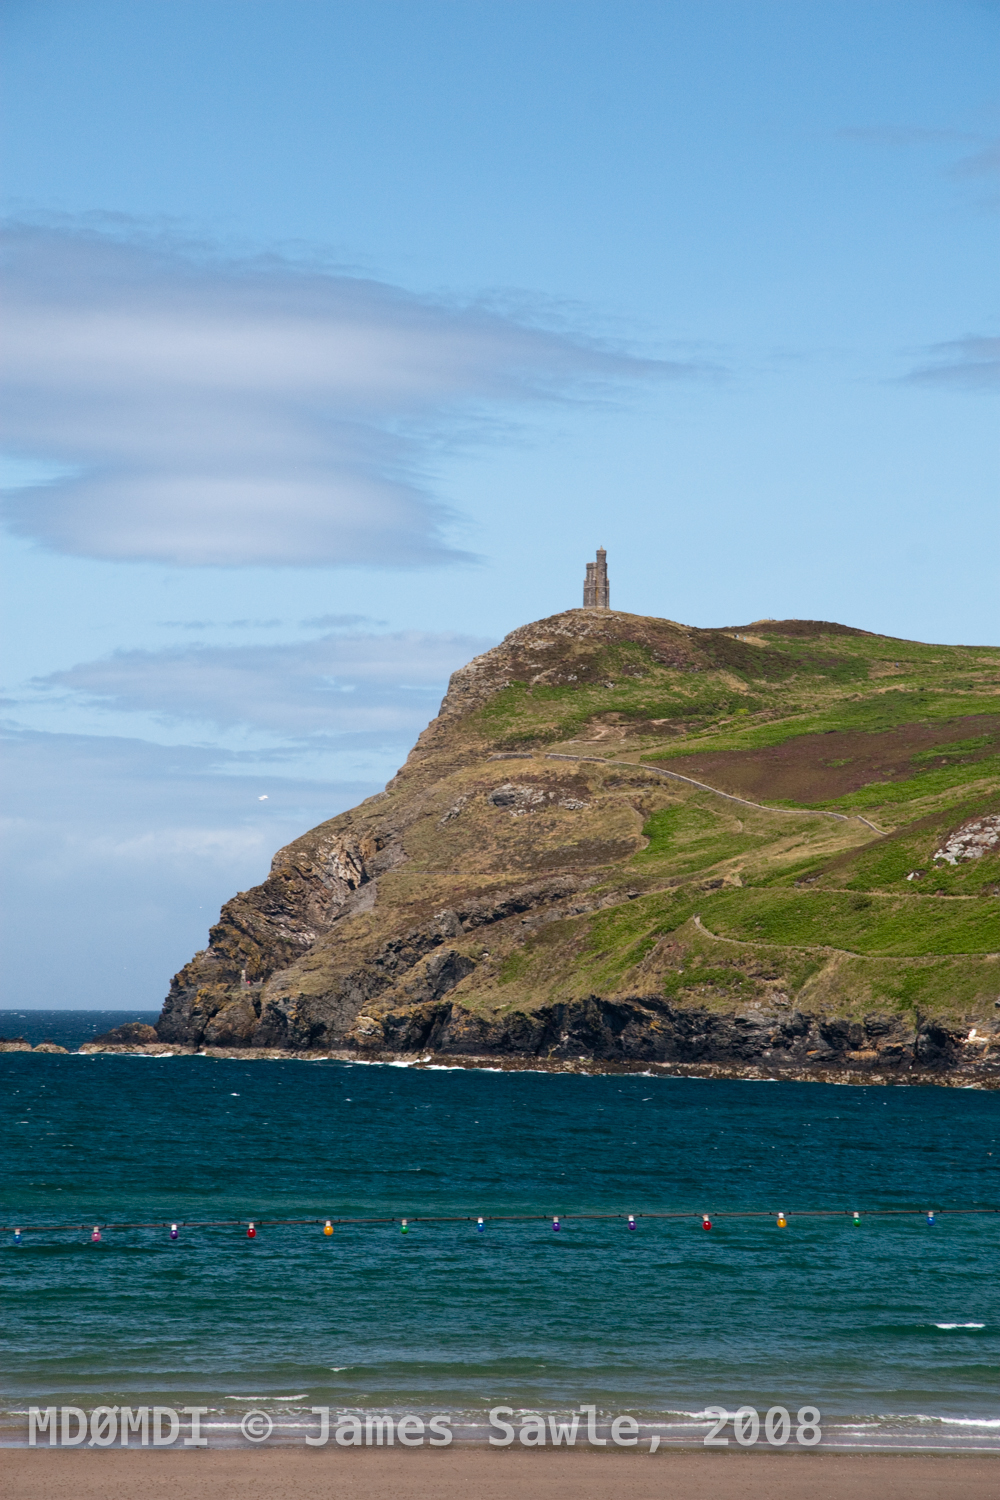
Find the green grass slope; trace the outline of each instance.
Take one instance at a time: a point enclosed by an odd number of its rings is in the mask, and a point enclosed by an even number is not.
[[[659,787],[644,783],[643,846],[610,875],[608,888],[642,885],[644,894],[600,917],[584,916],[548,927],[512,950],[499,969],[495,994],[471,977],[462,988],[466,1003],[524,1007],[596,993],[621,996],[659,991],[675,1000],[710,1006],[815,996],[847,1016],[880,1007],[934,1013],[955,1024],[993,1021],[1000,990],[1000,830],[990,851],[952,864],[933,856],[957,828],[1000,811],[1000,653],[994,648],[927,646],[817,622],[791,621],[688,634],[709,659],[677,670],[642,641],[609,642],[594,654],[591,680],[582,684],[514,681],[493,696],[470,724],[500,749],[535,753],[532,769],[553,753],[604,760],[605,771],[586,764],[593,789],[624,771],[621,762],[667,770],[774,809],[764,813],[672,780]],[[793,817],[796,810],[839,812],[845,821]]]

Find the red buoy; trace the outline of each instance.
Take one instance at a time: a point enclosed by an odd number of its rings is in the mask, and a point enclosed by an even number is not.
[[[250,1221],[247,1232],[247,1237],[253,1240],[256,1236],[256,1229],[254,1223]]]
[[[707,1231],[712,1229],[712,1222],[710,1218],[707,1214],[702,1214],[702,1228]]]

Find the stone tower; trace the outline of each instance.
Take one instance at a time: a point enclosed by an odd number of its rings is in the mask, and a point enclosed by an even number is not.
[[[597,549],[596,562],[587,562],[584,586],[583,607],[609,609],[610,605],[609,583],[605,549]]]

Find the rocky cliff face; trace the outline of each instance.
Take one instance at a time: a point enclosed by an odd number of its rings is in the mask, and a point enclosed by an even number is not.
[[[377,1038],[398,1052],[431,1050],[457,1056],[523,1056],[533,1058],[714,1066],[755,1065],[774,1073],[820,1072],[837,1069],[884,1074],[957,1068],[979,1072],[982,1054],[968,1051],[966,1033],[927,1020],[915,1028],[894,1015],[872,1014],[856,1021],[799,1012],[750,1015],[676,1006],[655,998],[608,1001],[596,997],[493,1018],[472,1014],[453,1003],[424,1004],[384,1018]],[[1000,1075],[1000,1055],[993,1060]]]
[[[724,746],[721,766],[740,765],[733,735],[794,736],[801,752],[804,715],[839,715],[862,735],[858,705],[881,702],[886,651],[898,663],[909,645],[815,622],[765,622],[731,631],[704,631],[615,612],[573,610],[522,628],[454,675],[440,711],[387,789],[278,851],[264,883],[227,901],[206,947],[175,977],[156,1030],[161,1041],[195,1047],[354,1050],[690,1063],[743,1063],[802,1072],[836,1065],[904,1071],[971,1067],[986,1078],[999,1062],[997,942],[957,936],[947,900],[989,904],[988,892],[939,898],[932,910],[917,883],[843,901],[863,855],[909,836],[908,808],[874,819],[813,808],[771,808],[670,770],[672,756]],[[920,804],[929,844],[955,830],[954,790],[935,815]],[[797,914],[785,941],[776,940],[772,907],[790,897]],[[894,922],[913,927],[912,953],[882,937],[891,902]],[[985,811],[996,787],[981,787],[982,747],[971,753]],[[816,927],[802,914],[803,862]],[[913,709],[926,720],[932,672]],[[961,741],[952,717],[943,719],[943,741]],[[992,851],[976,855],[988,886]],[[809,786],[824,775],[821,743]],[[925,936],[936,925],[945,934],[936,948]],[[916,758],[937,743],[924,732]]]

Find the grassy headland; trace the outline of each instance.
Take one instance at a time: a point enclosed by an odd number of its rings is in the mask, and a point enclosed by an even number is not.
[[[307,834],[278,855],[268,882],[228,903],[206,949],[176,979],[159,1029],[170,1040],[223,1045],[414,1047],[470,1052],[706,1059],[732,1052],[807,1068],[835,1057],[858,1067],[900,1058],[915,1066],[993,1055],[1000,992],[1000,650],[904,642],[824,622],[768,621],[711,632],[612,611],[570,611],[522,628],[455,675],[441,711],[386,792]]]

